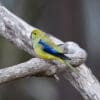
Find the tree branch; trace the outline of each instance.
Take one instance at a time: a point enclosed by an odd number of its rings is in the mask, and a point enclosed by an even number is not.
[[[39,75],[46,75],[47,76],[48,75],[49,77],[49,73],[51,75],[52,73],[52,75],[56,72],[55,69],[56,67],[53,65],[49,63],[44,61],[44,60],[38,58],[34,58],[26,62],[20,64],[5,68],[0,70],[0,84],[5,83],[3,82],[7,82],[13,80],[17,78],[26,77],[24,76]],[[49,67],[50,65],[50,69]]]
[[[50,35],[49,36],[55,43],[59,45],[59,43],[66,54],[66,55],[70,57],[71,59],[70,63],[75,66],[77,66],[78,74],[77,76],[74,72],[70,72],[68,69],[64,76],[65,77],[69,80],[72,85],[78,90],[85,100],[100,100],[100,85],[98,81],[92,73],[87,67],[85,64],[83,64],[86,59],[87,55],[86,52],[75,43],[73,42],[68,42],[64,44],[62,41]],[[16,16],[6,9],[4,6],[0,5],[0,35],[4,37],[9,40],[19,48],[22,49],[32,55],[35,56],[32,46],[30,36],[32,30],[33,30],[37,28],[31,26],[25,22],[21,19]],[[38,58],[34,58],[30,60],[21,64],[16,65],[11,67],[5,68],[0,70],[0,83],[3,83],[14,79],[31,75],[36,75],[42,73],[42,75],[48,76],[49,75],[53,75],[56,73],[63,71],[67,70],[66,69],[64,65],[60,65],[57,61],[57,64],[52,64]]]

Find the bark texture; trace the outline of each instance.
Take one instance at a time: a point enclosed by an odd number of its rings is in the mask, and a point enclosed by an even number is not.
[[[67,70],[65,66],[60,64],[57,62],[53,63],[47,62],[38,58],[33,58],[30,60],[21,64],[16,65],[2,69],[0,69],[0,83],[8,82],[9,81],[14,80],[14,79],[32,75],[36,76],[37,75],[43,76],[41,75],[47,76],[51,76],[63,71],[64,73],[64,77],[78,90],[85,100],[100,100],[100,84],[99,82],[88,67],[84,64],[85,59],[86,61],[87,55],[84,49],[80,48],[79,45],[73,42],[68,42],[64,43],[60,40],[50,35],[48,36],[53,40],[51,41],[55,42],[58,46],[59,44],[66,54],[68,56],[71,58],[70,64],[71,64],[78,67],[76,68],[78,72],[77,75],[75,72],[71,72],[68,70]],[[37,29],[36,28],[28,24],[24,21],[12,13],[4,7],[5,6],[0,5],[0,35],[12,42],[15,45],[20,49],[22,49],[31,55],[35,56],[35,54],[32,48],[31,39],[30,40],[31,31],[35,29]],[[65,71],[66,69],[66,73]]]

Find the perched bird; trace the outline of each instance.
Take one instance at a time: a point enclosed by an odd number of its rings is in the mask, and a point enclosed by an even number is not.
[[[74,71],[75,71],[75,68],[70,64],[69,64],[68,60],[70,60],[70,58],[68,58],[68,57],[64,55],[63,51],[60,49],[62,48],[60,48],[50,40],[48,36],[42,31],[37,29],[36,29],[34,30],[33,30],[31,34],[32,42],[33,47],[34,51],[38,57],[43,59],[46,60],[55,60],[64,64],[68,67]]]

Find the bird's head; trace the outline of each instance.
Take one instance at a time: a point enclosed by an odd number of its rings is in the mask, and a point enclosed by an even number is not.
[[[45,36],[44,32],[40,30],[36,29],[31,32],[31,37],[33,40],[36,39],[43,38],[41,37]]]

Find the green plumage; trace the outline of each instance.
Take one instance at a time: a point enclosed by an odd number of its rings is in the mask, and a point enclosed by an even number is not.
[[[33,48],[35,52],[38,57],[46,60],[55,60],[64,64],[68,67],[73,71],[77,72],[76,69],[67,61],[69,60],[68,57],[66,57],[63,53],[62,49],[60,48],[55,44],[51,41],[47,35],[45,35],[45,33],[37,29],[35,30],[33,30],[31,36],[32,40]]]

